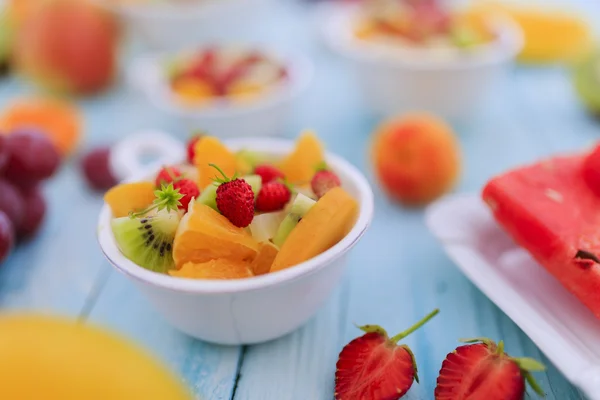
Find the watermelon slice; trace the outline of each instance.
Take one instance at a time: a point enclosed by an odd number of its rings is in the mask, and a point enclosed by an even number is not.
[[[499,224],[519,245],[528,251],[539,263],[600,319],[600,146],[591,153],[557,157],[546,160],[508,172],[489,181],[482,192],[482,196]]]

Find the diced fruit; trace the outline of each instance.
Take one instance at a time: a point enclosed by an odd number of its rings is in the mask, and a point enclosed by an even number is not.
[[[398,345],[397,343],[421,327],[440,312],[436,309],[410,328],[390,338],[385,330],[377,325],[366,325],[358,328],[367,333],[347,344],[340,353],[336,364],[334,396],[336,400],[351,400],[355,399],[368,400],[394,400],[398,399],[406,394],[415,380],[419,382],[416,361],[411,349],[406,345]],[[460,400],[456,398],[452,400]]]
[[[215,259],[200,263],[196,263],[190,262],[186,263],[178,270],[171,270],[167,272],[172,276],[184,278],[197,279],[220,279],[224,280],[231,279],[239,279],[252,277],[253,274],[249,263],[244,261],[234,261],[226,259]]]
[[[212,86],[207,82],[191,77],[181,77],[174,80],[172,87],[173,92],[177,94],[182,101],[187,104],[194,104],[209,102],[216,94],[213,90]]]
[[[260,175],[260,173],[255,171],[255,168],[259,165],[265,163],[271,163],[276,162],[275,157],[265,153],[247,150],[248,149],[242,149],[235,154],[237,161],[238,174],[246,175],[252,173]]]
[[[18,189],[11,183],[0,177],[0,211],[4,212],[7,215],[14,227],[20,226],[23,220],[26,211],[22,197]]]
[[[216,211],[219,211],[217,206],[216,199],[216,194],[219,183],[214,182],[205,187],[204,189],[199,197],[198,196],[197,202],[204,204],[210,207]]]
[[[291,232],[301,220],[316,203],[315,201],[301,194],[298,194],[293,203],[288,214],[281,222],[273,239],[273,243],[280,247],[284,244]]]
[[[460,154],[458,142],[450,127],[436,117],[426,114],[412,114],[396,119],[388,120],[378,127],[372,144],[372,160],[376,175],[385,192],[394,199],[407,205],[422,205],[432,201],[453,188],[459,175],[460,169]]]
[[[317,168],[324,160],[324,155],[322,143],[312,131],[302,133],[296,144],[296,148],[281,162],[280,169],[290,184],[304,184],[309,183]]]
[[[182,176],[182,174],[178,167],[172,166],[164,166],[159,172],[156,177],[155,182],[155,186],[158,188],[173,182],[178,178]]]
[[[543,397],[544,393],[531,375],[531,371],[544,371],[545,367],[537,361],[530,358],[513,358],[504,353],[504,344],[501,340],[498,345],[489,339],[482,338],[478,339],[462,340],[469,345],[459,347],[449,354],[443,362],[437,381],[435,392],[435,400],[456,400],[479,399],[491,400],[520,399],[525,398],[525,379],[538,395]]]
[[[9,105],[7,109],[0,115],[0,133],[10,134],[15,131],[22,130],[33,130],[47,136],[63,157],[72,154],[78,145],[82,135],[82,123],[79,110],[69,103],[37,98],[19,100]]]
[[[282,210],[290,200],[291,196],[291,191],[286,185],[280,182],[271,181],[263,185],[256,199],[256,210],[262,212],[270,212]]]
[[[14,227],[11,221],[6,213],[0,210],[0,265],[7,258],[11,251],[14,245],[15,240],[15,236]]]
[[[126,183],[120,184],[112,188],[105,194],[104,199],[106,203],[110,206],[114,217],[117,218],[126,216],[131,212],[137,212],[149,206],[155,200],[154,185],[152,182],[135,182],[133,183]]]
[[[271,271],[278,271],[298,264],[319,255],[343,239],[352,227],[357,216],[358,206],[356,200],[340,187],[336,187],[328,192],[306,213],[292,230],[281,246],[274,240],[275,244],[279,246],[280,250],[272,266]],[[276,238],[280,236],[281,226]],[[286,222],[287,218],[282,224]]]
[[[7,137],[7,146],[10,154],[8,163],[5,172],[5,177],[19,187],[30,187],[52,176],[58,168],[60,164],[60,157],[55,147],[45,135],[33,130],[20,130],[13,133]]]
[[[274,238],[277,232],[279,226],[287,214],[284,212],[271,212],[256,215],[249,227],[251,233],[254,239],[260,242],[268,241]]]
[[[258,243],[245,229],[234,226],[227,218],[211,208],[199,202],[195,202],[182,219],[175,238],[173,255],[178,268],[189,262],[202,263],[215,259],[226,259],[240,262],[245,261],[249,262],[255,258],[259,248]]]
[[[260,193],[262,186],[262,184],[261,177],[257,175],[246,175],[248,176],[244,176],[240,179],[242,179],[248,183],[251,187],[254,194],[255,199],[257,198],[259,193]]]
[[[95,190],[104,191],[109,189],[117,184],[118,182],[112,171],[110,164],[110,147],[101,147],[90,151],[83,158],[81,164],[83,174],[89,186]]]
[[[278,253],[277,247],[273,244],[267,241],[259,243],[259,248],[258,253],[252,263],[250,268],[256,276],[265,274],[269,272],[271,268],[272,264]]]
[[[21,239],[29,238],[34,236],[40,228],[44,220],[46,212],[46,202],[40,187],[34,187],[20,191],[24,207],[24,215],[20,224],[16,228],[17,235]]]
[[[262,164],[256,166],[254,170],[254,174],[259,175],[261,178],[263,184],[270,182],[276,179],[283,179],[284,177],[283,172],[273,165],[267,164]]]
[[[191,201],[199,196],[199,191],[197,185],[192,180],[188,179],[182,179],[177,181],[173,185],[174,189],[178,190],[183,197],[179,200],[180,203],[179,208],[186,211],[188,210],[188,206]]]
[[[228,176],[233,176],[236,171],[237,160],[234,154],[227,149],[216,137],[203,136],[196,144],[194,162],[198,170],[199,178],[199,187],[205,187],[212,183],[214,179],[220,176],[217,170],[210,166],[210,164],[216,164]]]
[[[198,141],[202,136],[202,134],[196,132],[188,142],[186,147],[187,157],[187,162],[190,164],[194,164],[195,150],[195,146]]]
[[[242,102],[243,101],[250,101],[255,99],[260,96],[265,89],[264,85],[258,83],[247,81],[248,82],[239,81],[232,84],[228,89],[226,94],[234,100]]]
[[[254,194],[252,188],[247,182],[240,178],[232,179],[228,178],[216,165],[210,164],[220,172],[223,177],[218,179],[219,185],[216,192],[216,201],[218,210],[234,225],[241,228],[247,227],[251,223],[254,216]]]
[[[135,218],[127,217],[116,218],[111,221],[111,227],[120,250],[124,255],[137,264],[152,271],[165,273],[174,266],[172,251],[174,238],[180,221],[179,213],[173,212],[159,211],[155,215],[145,216]]]
[[[332,171],[325,169],[316,172],[311,181],[311,187],[314,194],[319,198],[320,198],[326,193],[330,190],[335,187],[341,186],[341,182],[338,176]]]

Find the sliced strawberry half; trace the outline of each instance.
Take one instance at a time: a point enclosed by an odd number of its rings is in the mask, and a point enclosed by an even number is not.
[[[382,327],[375,325],[366,325],[358,328],[366,332],[363,336],[357,338],[348,343],[341,352],[336,366],[335,383],[335,400],[396,400],[403,396],[410,388],[415,379],[418,383],[417,366],[413,353],[408,346],[396,344],[402,339],[418,329],[436,315],[440,311],[436,309],[429,314],[409,329],[390,338]]]
[[[501,340],[498,344],[486,338],[462,340],[469,345],[459,347],[452,352],[448,354],[442,365],[435,390],[435,400],[523,400],[525,393],[525,379],[539,396],[545,395],[531,374],[534,371],[542,371],[546,368],[537,361],[530,358],[512,358],[504,352],[504,344]]]

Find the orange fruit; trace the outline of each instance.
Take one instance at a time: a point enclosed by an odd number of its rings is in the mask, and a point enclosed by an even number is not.
[[[82,132],[82,123],[79,112],[72,104],[58,100],[37,98],[20,100],[13,103],[0,115],[0,133],[9,134],[16,129],[23,128],[35,128],[40,130],[40,132],[46,134],[62,155],[65,156],[71,154],[77,146],[81,138]]]
[[[253,275],[248,262],[227,260],[228,259],[216,259],[201,263],[194,263],[190,262],[186,263],[178,270],[171,270],[168,272],[171,276],[184,278],[199,279],[236,279],[252,277]]]
[[[114,217],[117,218],[127,216],[130,211],[139,211],[144,209],[151,205],[155,198],[154,190],[155,190],[153,183],[149,182],[136,182],[134,183],[128,183],[120,184],[108,190],[104,196],[104,200],[111,208]]]
[[[204,263],[214,259],[226,259],[236,262],[251,262],[256,256],[260,246],[245,229],[236,227],[225,217],[207,205],[196,202],[181,221],[174,240],[173,251],[173,256],[176,266],[180,268],[187,263]]]
[[[255,275],[262,275],[268,273],[270,270],[274,260],[278,253],[278,248],[273,244],[269,242],[260,242],[258,253],[250,267],[254,274]]]
[[[324,160],[324,156],[323,145],[313,131],[307,131],[301,134],[297,141],[295,149],[280,163],[280,168],[289,182],[295,184],[304,184],[310,181],[315,173],[318,167]]]
[[[222,178],[221,174],[214,168],[208,164],[216,164],[228,177],[232,177],[235,172],[238,162],[235,155],[216,138],[208,136],[204,136],[196,142],[194,149],[194,163],[197,167],[199,179],[198,183],[200,188],[205,188],[208,184],[212,183],[215,177]]]
[[[195,104],[207,102],[215,95],[211,85],[204,81],[194,78],[178,78],[172,84],[172,90],[185,104]]]

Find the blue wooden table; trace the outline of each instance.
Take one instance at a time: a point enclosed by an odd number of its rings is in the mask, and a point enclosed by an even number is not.
[[[446,257],[424,224],[422,211],[404,209],[389,202],[375,185],[376,213],[371,229],[351,254],[346,278],[327,304],[306,326],[279,340],[255,346],[221,347],[188,338],[165,323],[127,280],[112,269],[102,256],[95,238],[97,216],[102,202],[101,197],[86,190],[74,160],[68,162],[46,188],[50,210],[44,229],[34,241],[21,246],[0,269],[0,309],[4,310],[32,310],[86,317],[91,322],[108,326],[139,342],[179,373],[200,399],[332,399],[335,363],[342,346],[360,333],[353,324],[380,323],[392,333],[403,330],[431,310],[440,306],[441,315],[406,340],[416,354],[422,384],[415,384],[406,399],[432,399],[435,382],[442,360],[457,344],[457,338],[485,336],[504,341],[511,355],[537,357],[549,367],[546,373],[536,374],[549,400],[583,399],[581,392],[572,387],[517,326],[469,282]],[[454,125],[464,152],[464,170],[458,191],[477,191],[491,175],[518,164],[559,151],[583,148],[599,138],[600,124],[587,116],[578,103],[562,67],[516,67],[510,72],[509,83],[499,90],[486,108],[467,122]],[[378,121],[365,112],[347,65],[323,47],[311,22],[311,10],[307,5],[284,3],[274,9],[265,26],[277,27],[262,33],[262,39],[301,49],[313,57],[317,66],[315,81],[299,103],[285,135],[293,138],[304,127],[315,128],[331,150],[340,153],[372,177],[367,151],[371,132]],[[120,82],[110,91],[96,98],[79,101],[85,115],[86,135],[84,146],[110,143],[140,128],[159,128],[188,135],[177,122],[159,114]],[[0,81],[0,107],[15,97],[32,93],[33,89],[14,79]],[[580,4],[598,12],[592,1],[580,0]]]

